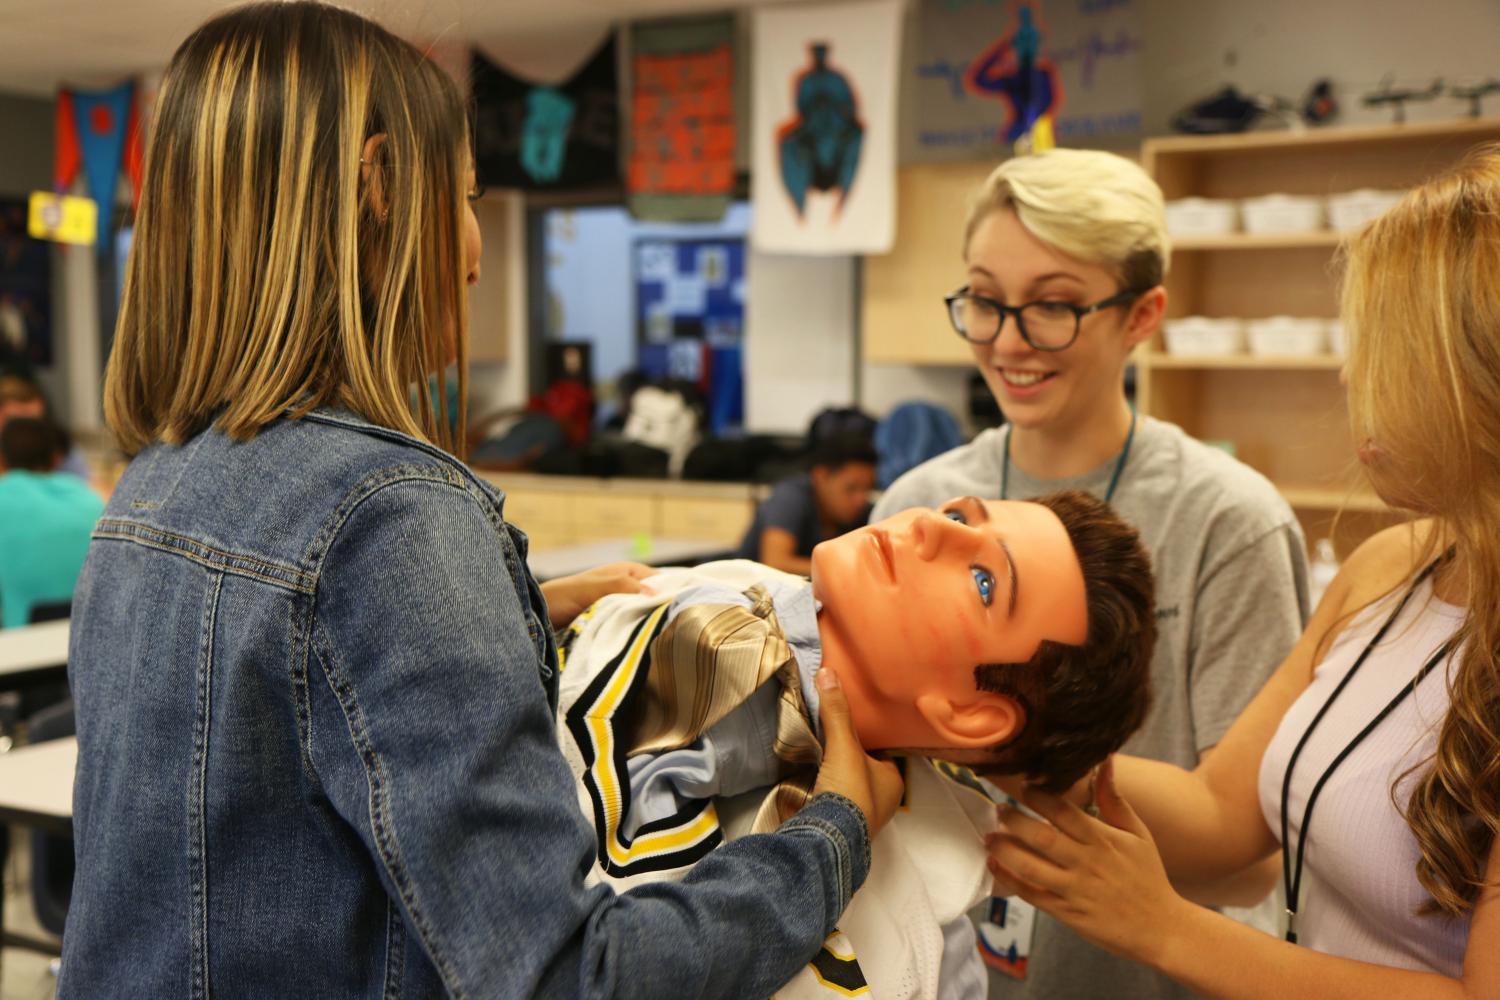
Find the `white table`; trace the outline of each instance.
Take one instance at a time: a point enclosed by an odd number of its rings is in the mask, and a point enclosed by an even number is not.
[[[64,834],[71,833],[73,787],[78,751],[77,739],[69,737],[21,747],[0,755],[0,821],[20,823]]]
[[[541,582],[619,561],[636,561],[655,566],[671,566],[700,561],[708,557],[725,554],[725,544],[708,541],[652,537],[648,539],[645,554],[641,554],[634,539],[622,538],[551,549],[529,554],[528,563],[532,573]]]
[[[9,629],[0,629],[0,684],[6,675],[17,674],[48,668],[64,667],[67,663],[70,620],[59,620]]]
[[[32,827],[64,836],[72,836],[72,799],[78,748],[76,738],[64,738],[24,747],[0,755],[0,822]],[[51,954],[59,953],[54,941],[4,931],[3,896],[0,896],[0,945]]]

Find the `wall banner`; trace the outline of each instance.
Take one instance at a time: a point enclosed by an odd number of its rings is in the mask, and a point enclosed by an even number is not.
[[[918,0],[916,35],[903,67],[902,86],[907,91],[901,149],[902,163],[1004,157],[1015,151],[1017,141],[1035,131],[1039,144],[1081,147],[1134,145],[1142,135],[1142,77],[1143,43],[1137,0]]]
[[[892,246],[895,224],[896,81],[900,50],[901,4],[896,0],[874,0],[813,6],[789,5],[758,7],[753,10],[753,242],[757,251],[814,254],[884,253]]]
[[[631,30],[632,113],[629,134],[630,151],[626,176],[629,208],[638,219],[668,222],[720,220],[729,204],[735,184],[734,52],[734,19],[730,14],[710,17],[647,22],[634,25]]]
[[[476,110],[475,141],[476,174],[480,183],[487,186],[533,190],[560,190],[582,188],[608,183],[618,178],[619,122],[615,37],[612,31],[604,43],[572,78],[553,84],[523,80],[474,50],[472,90]]]

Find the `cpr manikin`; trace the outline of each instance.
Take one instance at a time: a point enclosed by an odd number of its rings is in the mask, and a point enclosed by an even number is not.
[[[1026,663],[1044,640],[1081,646],[1087,635],[1087,602],[1081,566],[1065,529],[1055,512],[1036,503],[964,498],[947,503],[940,511],[917,507],[816,546],[813,555],[812,588],[822,607],[817,619],[825,664],[833,665],[844,687],[861,741],[867,749],[908,748],[980,750],[1004,744],[1024,725],[1016,700],[1005,695],[977,690],[973,668],[980,663]]]
[[[945,932],[970,934],[970,945],[949,952],[974,954],[966,910],[989,892],[982,836],[993,827],[993,807],[969,772],[934,760],[1004,760],[1008,743],[1035,731],[1026,698],[980,688],[975,669],[986,663],[1026,673],[1043,645],[1081,646],[1089,637],[1090,590],[1068,530],[1053,510],[1039,504],[959,498],[939,510],[915,509],[820,544],[812,554],[812,582],[741,559],[664,572],[648,581],[652,594],[612,595],[585,612],[563,635],[558,735],[578,783],[580,807],[595,829],[599,849],[589,878],[625,889],[641,881],[681,878],[722,840],[773,829],[807,800],[821,756],[814,677],[825,664],[836,670],[866,749],[906,752],[904,805],[874,842],[871,872],[822,953],[777,997],[847,996],[863,982],[885,997],[937,997],[944,979]],[[1142,712],[1148,641],[1138,675],[1136,706]],[[1086,497],[1133,545],[1135,534]]]

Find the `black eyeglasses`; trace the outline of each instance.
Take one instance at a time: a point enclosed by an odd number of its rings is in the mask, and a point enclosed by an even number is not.
[[[991,298],[974,294],[966,286],[945,298],[950,321],[958,335],[973,344],[990,344],[998,338],[1006,316],[1013,316],[1023,340],[1035,350],[1053,352],[1067,349],[1078,337],[1083,317],[1099,311],[1131,303],[1141,294],[1141,290],[1127,289],[1091,305],[1079,306],[1059,301],[1035,301],[1012,307]]]

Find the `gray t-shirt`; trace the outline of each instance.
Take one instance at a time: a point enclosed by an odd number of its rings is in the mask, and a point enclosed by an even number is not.
[[[1153,704],[1143,727],[1124,745],[1123,752],[1194,768],[1202,751],[1215,745],[1295,643],[1309,614],[1305,543],[1296,515],[1267,479],[1223,452],[1196,441],[1175,425],[1143,415],[1112,502],[1113,510],[1138,529],[1154,563],[1159,637],[1152,665]],[[1090,944],[1043,913],[1038,913],[1025,982],[992,972],[990,997],[1047,1000],[1173,1000],[1193,994],[1144,966],[1114,957]],[[984,431],[971,443],[937,457],[901,476],[885,493],[872,514],[872,521],[913,506],[935,506],[959,495],[999,498],[1005,429]],[[1114,458],[1082,476],[1046,481],[1032,479],[1011,462],[1008,497],[1024,500],[1060,490],[1080,489],[1102,498],[1116,463]]]

